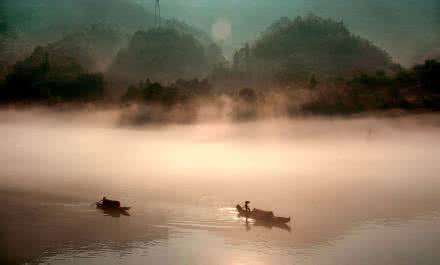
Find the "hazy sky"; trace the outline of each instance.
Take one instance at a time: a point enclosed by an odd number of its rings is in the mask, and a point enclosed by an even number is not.
[[[440,47],[440,1],[436,0],[334,0],[330,1],[326,0],[229,0],[161,0],[162,14],[167,17],[176,17],[203,28],[211,33],[213,25],[218,21],[230,23],[232,33],[227,43],[235,47],[252,38],[279,17],[284,16],[293,17],[299,15],[305,15],[311,12],[338,20],[343,20],[352,31],[373,41],[390,52],[395,59],[405,64],[409,63],[421,55]],[[149,8],[153,8],[154,0],[135,0]]]
[[[336,20],[342,20],[355,33],[372,41],[389,52],[397,62],[407,65],[411,63],[428,53],[440,56],[440,0],[293,0],[160,0],[163,18],[177,18],[213,34],[216,39],[225,39],[224,48],[228,54],[248,41],[255,39],[258,33],[262,31],[277,19],[283,16],[294,17],[300,15],[306,15],[312,12],[323,17],[330,17]],[[19,0],[0,0],[0,9],[2,4],[16,10],[9,14],[11,20],[28,20],[27,28],[42,28],[38,35],[53,31],[53,28],[62,28],[64,24],[68,29],[70,24],[80,24],[83,20],[122,22],[126,25],[144,25],[148,19],[137,5],[129,5],[134,2],[139,3],[154,14],[154,0]],[[49,20],[49,29],[44,27],[44,16],[53,18]],[[32,11],[39,8],[44,11],[38,12]],[[132,28],[133,32],[140,28]]]

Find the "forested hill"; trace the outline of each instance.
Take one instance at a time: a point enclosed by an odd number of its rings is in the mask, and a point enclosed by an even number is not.
[[[139,31],[135,33],[126,49],[121,50],[115,59],[113,64],[109,71],[109,78],[118,81],[126,81],[135,82],[147,78],[151,78],[152,80],[171,81],[180,78],[196,77],[201,75],[206,69],[207,61],[203,45],[195,38],[191,35],[183,33],[171,28],[156,28],[146,31]]]
[[[391,64],[391,58],[385,51],[379,48],[369,41],[351,33],[342,22],[326,19],[313,15],[298,17],[292,20],[288,18],[282,18],[274,23],[250,46],[250,50],[243,49],[237,52],[234,64],[243,70],[258,71],[264,70],[265,74],[261,73],[266,77],[271,75],[275,78],[287,81],[291,79],[307,79],[314,74],[322,76],[348,76],[360,71],[365,72],[374,72],[380,70],[386,70]],[[243,63],[243,59],[249,61]]]
[[[79,64],[87,71],[92,72],[101,72],[105,71],[112,61],[114,57],[121,48],[125,46],[129,39],[129,35],[110,25],[94,24],[66,35],[61,40],[48,44],[45,49],[51,55],[61,57],[74,59]]]
[[[88,72],[106,72],[121,48],[125,48],[135,32],[146,31],[155,27],[154,15],[134,1],[124,0],[32,0],[23,1],[4,0],[0,4],[0,80],[4,79],[14,64],[27,58],[31,55],[35,48],[39,46],[52,57],[63,58],[68,61],[73,60]],[[200,50],[209,65],[224,60],[220,47],[213,42],[210,35],[194,26],[185,23],[177,19],[162,18],[161,28],[174,29],[181,34],[194,36],[196,42],[204,47]],[[205,67],[202,63],[198,68]]]

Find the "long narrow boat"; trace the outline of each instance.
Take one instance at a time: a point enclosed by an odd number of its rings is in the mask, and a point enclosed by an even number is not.
[[[124,207],[109,205],[105,205],[101,202],[97,202],[96,205],[97,208],[104,210],[110,211],[114,210],[115,211],[126,211],[130,210],[131,207]]]
[[[288,217],[278,217],[274,216],[273,212],[269,211],[265,211],[257,209],[253,209],[252,211],[247,211],[243,209],[240,205],[237,205],[236,208],[240,216],[256,220],[257,221],[265,222],[270,223],[276,223],[285,224],[290,222],[292,218]]]

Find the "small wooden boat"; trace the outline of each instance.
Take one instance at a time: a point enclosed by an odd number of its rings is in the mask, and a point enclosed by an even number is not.
[[[129,207],[121,207],[121,205],[119,201],[114,200],[110,200],[104,197],[102,201],[96,202],[96,206],[97,208],[107,212],[119,212],[126,215],[129,213],[127,211],[131,208]]]
[[[273,212],[269,211],[266,211],[258,209],[254,209],[251,211],[247,211],[243,209],[240,205],[237,205],[236,208],[240,216],[256,220],[257,221],[269,223],[285,224],[290,222],[292,218],[288,217],[278,217],[274,216]]]
[[[126,211],[130,210],[131,207],[124,207],[118,206],[106,205],[101,202],[97,202],[96,205],[96,207],[100,209],[109,211],[113,210]]]

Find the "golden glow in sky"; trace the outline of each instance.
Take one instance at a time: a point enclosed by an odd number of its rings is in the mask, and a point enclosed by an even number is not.
[[[231,35],[231,24],[227,20],[223,18],[219,18],[212,26],[211,32],[214,39],[214,40],[219,41],[223,41],[229,39]]]

